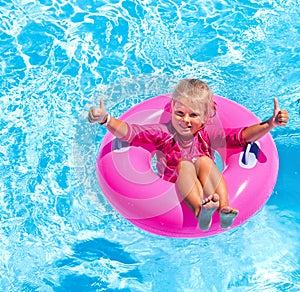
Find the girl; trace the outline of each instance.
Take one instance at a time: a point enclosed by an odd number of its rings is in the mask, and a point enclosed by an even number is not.
[[[141,125],[127,123],[112,117],[105,110],[103,99],[100,100],[100,107],[91,109],[89,113],[89,123],[97,122],[104,126],[116,137],[133,145],[141,146],[151,151],[157,151],[157,158],[163,179],[174,182],[178,193],[191,209],[198,220],[200,229],[209,230],[213,213],[218,210],[221,228],[229,228],[238,214],[238,210],[230,206],[228,200],[228,192],[225,180],[213,161],[213,152],[212,145],[222,142],[224,147],[240,147],[257,140],[277,126],[286,126],[289,116],[287,110],[280,110],[276,97],[274,101],[274,109],[273,116],[264,122],[247,127],[231,129],[224,129],[224,139],[220,139],[220,135],[213,135],[208,133],[206,126],[216,112],[216,106],[213,100],[213,94],[208,85],[198,79],[183,79],[176,87],[172,95],[170,122],[163,124]]]

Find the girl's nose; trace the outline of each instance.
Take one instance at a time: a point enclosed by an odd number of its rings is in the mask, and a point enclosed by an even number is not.
[[[189,123],[190,122],[190,118],[188,114],[185,114],[182,118],[184,122]]]

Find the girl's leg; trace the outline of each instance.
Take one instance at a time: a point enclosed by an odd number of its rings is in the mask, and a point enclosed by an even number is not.
[[[201,185],[198,179],[196,174],[196,170],[194,164],[188,161],[181,161],[178,167],[178,176],[176,184],[177,191],[194,213],[194,214],[199,220],[199,225],[202,230],[206,230],[209,229],[212,215],[219,205],[219,199],[217,195],[209,196],[203,201],[203,190]],[[203,206],[201,205],[204,201]]]
[[[187,204],[193,211],[196,217],[198,217],[202,205],[203,195],[203,190],[201,185],[197,177],[195,167],[191,162],[187,161],[180,161],[178,168],[178,177],[176,181],[176,187],[177,191]]]
[[[229,206],[228,197],[228,191],[226,183],[224,178],[213,161],[208,156],[202,156],[196,161],[195,166],[197,170],[199,180],[201,184],[203,189],[204,197],[210,196],[214,194],[219,194],[219,211],[221,224],[222,228],[227,228],[231,226],[234,220],[238,213],[238,210],[233,208]]]
[[[206,156],[202,156],[196,161],[195,165],[196,171],[197,169],[198,178],[202,186],[205,197],[216,193],[219,195],[220,203],[219,207],[221,210],[224,206],[228,206],[228,192],[226,183],[221,173],[218,169],[213,160]]]

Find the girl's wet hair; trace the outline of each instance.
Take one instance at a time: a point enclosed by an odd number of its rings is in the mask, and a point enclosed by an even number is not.
[[[216,111],[216,107],[215,103],[213,99],[213,94],[211,90],[208,85],[204,82],[200,80],[196,79],[185,79],[181,81],[175,88],[172,94],[172,100],[176,102],[177,101],[182,102],[182,99],[184,99],[190,107],[195,109],[201,112],[203,120],[206,123],[215,115]]]

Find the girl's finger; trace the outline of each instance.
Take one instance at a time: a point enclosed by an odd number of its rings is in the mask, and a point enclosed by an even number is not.
[[[278,111],[279,109],[279,104],[277,98],[274,98],[274,112]]]
[[[103,98],[100,98],[100,109],[104,108],[104,103]]]

